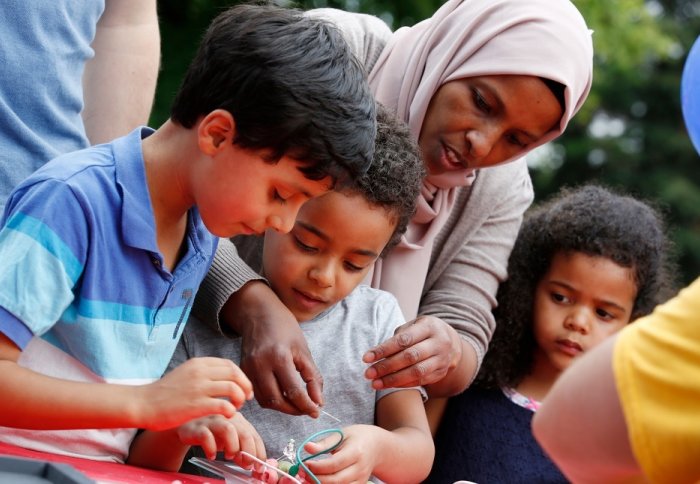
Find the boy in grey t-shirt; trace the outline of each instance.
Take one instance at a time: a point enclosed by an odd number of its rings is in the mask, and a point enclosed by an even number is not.
[[[317,420],[306,416],[293,416],[262,408],[253,400],[241,409],[242,414],[262,438],[268,456],[279,457],[291,438],[299,443],[315,432],[333,427],[342,427],[344,442],[331,456],[305,462],[309,470],[318,477],[327,476],[343,482],[366,481],[372,475],[384,481],[417,482],[426,477],[432,465],[434,448],[423,407],[423,395],[418,388],[374,390],[363,375],[366,367],[361,358],[365,351],[390,337],[405,320],[394,297],[389,293],[360,284],[378,258],[398,242],[415,210],[415,203],[424,177],[424,168],[408,129],[385,110],[379,109],[375,158],[369,172],[352,186],[340,188],[304,205],[291,232],[287,234],[267,231],[262,256],[263,271],[273,290],[300,322],[312,354],[324,377],[325,411],[341,420],[340,424],[324,413]],[[218,356],[240,361],[240,340],[227,340],[207,325],[194,319],[187,327],[171,363],[173,367],[194,356]],[[338,437],[332,434],[326,441],[308,444],[305,451],[314,453],[330,446]],[[264,458],[266,452],[253,444],[249,450]],[[217,449],[204,449],[211,459]]]

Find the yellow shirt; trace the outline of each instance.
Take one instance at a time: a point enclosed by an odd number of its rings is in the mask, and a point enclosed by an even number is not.
[[[696,482],[700,480],[700,278],[671,300],[660,306],[651,314],[626,327],[620,334],[614,350],[613,367],[618,392],[628,429],[633,452],[643,471],[652,482],[667,483]]]

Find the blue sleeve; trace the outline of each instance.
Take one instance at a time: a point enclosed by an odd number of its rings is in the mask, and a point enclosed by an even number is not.
[[[37,183],[23,187],[14,192],[9,200],[0,234],[0,293],[0,306],[25,326],[34,335],[43,334],[55,324],[74,299],[73,291],[82,273],[86,258],[89,233],[84,201],[80,200],[66,183],[54,180],[43,180]],[[16,323],[8,323],[7,336],[11,338],[9,327],[14,327],[13,334],[22,341],[22,331],[17,329]]]
[[[0,332],[2,333],[17,345],[22,350],[25,348],[33,336],[32,332],[25,324],[3,308],[0,306]]]

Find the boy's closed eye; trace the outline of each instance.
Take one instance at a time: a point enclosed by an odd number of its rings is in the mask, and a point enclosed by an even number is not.
[[[273,189],[273,194],[272,198],[276,201],[283,204],[287,201],[286,200],[285,198],[281,196],[280,192],[276,189]]]

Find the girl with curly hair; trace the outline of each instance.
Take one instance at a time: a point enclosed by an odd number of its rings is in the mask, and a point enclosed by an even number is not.
[[[498,307],[494,311],[496,330],[480,371],[469,389],[449,401],[436,436],[436,458],[429,482],[454,482],[460,478],[480,482],[567,482],[564,477],[546,456],[532,436],[530,426],[533,414],[558,377],[577,357],[639,317],[645,315],[671,295],[671,271],[668,255],[669,245],[660,215],[649,205],[631,197],[614,193],[602,187],[588,185],[577,189],[563,190],[552,199],[529,212],[516,240],[508,265],[509,276],[497,292]]]

